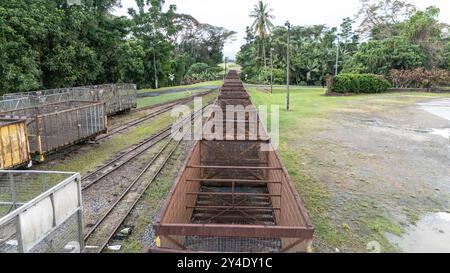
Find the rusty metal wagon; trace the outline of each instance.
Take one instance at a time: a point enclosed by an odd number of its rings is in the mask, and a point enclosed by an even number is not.
[[[28,130],[28,140],[30,148],[30,152],[35,154],[35,161],[43,161],[43,155],[57,150],[64,147],[94,138],[98,135],[106,132],[107,126],[107,121],[105,113],[104,103],[72,101],[55,103],[9,111],[0,113],[0,116],[4,118],[23,118],[27,120],[26,122]]]
[[[85,86],[80,88],[72,88],[71,93],[71,99],[78,101],[94,101],[101,102],[105,103],[105,107],[107,115],[109,116],[130,110],[137,107],[137,88],[135,84],[104,84],[102,85]]]
[[[19,110],[25,108],[63,102],[72,101],[100,102],[105,103],[105,109],[108,116],[127,111],[137,107],[137,89],[135,84],[130,84],[122,83],[120,84],[108,84],[54,89],[25,92],[12,93],[3,95],[3,100],[0,100],[0,112],[4,111]]]
[[[218,100],[218,105],[226,118],[218,121],[214,113],[204,126],[213,129],[203,134],[203,139],[196,142],[169,195],[154,225],[157,247],[150,250],[156,252],[305,252],[310,250],[314,231],[307,212],[278,154],[273,148],[271,141],[255,110],[247,93],[243,87],[236,72],[232,71],[227,77]],[[251,106],[227,115],[229,105]],[[219,128],[225,128],[224,132],[215,129]]]

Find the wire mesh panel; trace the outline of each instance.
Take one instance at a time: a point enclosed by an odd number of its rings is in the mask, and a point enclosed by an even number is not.
[[[4,111],[3,116],[10,117],[27,117],[27,123],[30,151],[37,154],[44,154],[58,149],[93,137],[106,131],[106,120],[104,104],[100,103],[73,101],[65,101],[67,102],[49,104],[38,107],[34,107],[5,112]]]
[[[0,252],[81,252],[83,245],[81,190],[79,174],[56,172],[14,171],[0,171]]]
[[[131,109],[137,107],[137,90],[136,85],[132,84],[106,84],[102,85],[98,85],[88,86],[81,88],[73,88],[71,91],[72,96],[72,100],[81,101],[93,101],[104,102],[106,106],[105,106],[107,115],[111,115]]]
[[[8,99],[0,100],[0,112],[3,112],[13,110],[21,109],[29,107],[33,106],[32,105],[30,98],[26,97],[19,97],[21,98]]]
[[[194,146],[158,217],[154,226],[157,245],[162,251],[166,250],[220,252],[303,252],[308,251],[312,241],[314,231],[306,211],[281,160],[273,149],[262,149],[263,145],[272,145],[258,115],[245,110],[245,106],[253,105],[236,72],[230,72],[226,79],[218,99],[218,104],[225,113],[225,119],[220,119],[220,112],[215,111],[206,124],[203,136]],[[234,129],[226,133],[223,139],[220,129],[224,127]],[[235,105],[244,106],[229,110]]]
[[[27,92],[12,93],[3,95],[3,100],[0,100],[0,112],[4,112],[22,109],[37,106],[42,106],[54,103],[59,103],[71,101],[75,101],[92,102],[92,101],[105,103],[105,105],[107,115],[111,115],[138,107],[137,106],[137,88],[135,84],[130,84],[123,83],[119,84],[108,84],[66,88],[43,90]]]
[[[278,238],[250,237],[236,237],[214,236],[187,236],[185,240],[185,248],[193,251],[210,252],[249,252],[253,253],[256,252],[281,252],[282,248],[281,240]]]
[[[86,139],[93,137],[106,130],[105,114],[103,104],[89,104],[64,111],[38,116],[35,120],[35,128],[39,129],[33,134],[30,133],[30,147],[37,152],[48,152],[77,142]]]
[[[8,94],[3,96],[3,100],[0,101],[0,112],[5,112],[19,110],[28,108],[33,107],[37,107],[50,104],[59,103],[70,101],[70,93],[63,90],[63,92],[42,93],[36,91],[34,92],[22,93],[12,94]]]

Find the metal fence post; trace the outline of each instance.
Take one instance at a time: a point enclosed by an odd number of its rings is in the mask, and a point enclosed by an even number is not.
[[[15,209],[17,208],[16,201],[17,203],[16,196],[15,185],[13,175],[12,173],[9,173],[9,177],[11,189],[12,208]]]
[[[79,207],[77,215],[78,217],[78,232],[80,248],[80,252],[82,252],[85,246],[84,245],[84,241],[83,222],[83,208],[81,190],[81,181],[80,177],[77,177],[75,180],[78,186],[78,193],[79,191],[78,198],[78,207]]]
[[[18,250],[19,253],[23,253],[24,251],[22,238],[21,227],[20,221],[20,217],[18,214],[15,218],[16,224],[16,235]]]

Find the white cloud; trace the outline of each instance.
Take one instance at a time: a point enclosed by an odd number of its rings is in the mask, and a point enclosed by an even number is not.
[[[233,42],[226,45],[224,51],[224,55],[232,57],[239,51],[240,47],[244,42],[245,28],[253,22],[248,16],[257,0],[166,0],[166,7],[171,4],[176,4],[178,12],[192,15],[201,22],[223,27],[238,32],[237,39]],[[281,26],[287,20],[296,25],[326,24],[330,26],[338,26],[344,17],[352,17],[357,11],[359,7],[359,0],[268,0],[267,2],[274,11],[275,18],[274,23]],[[438,6],[441,10],[440,20],[450,24],[450,0],[412,0],[420,9],[432,5]],[[129,7],[135,7],[135,0],[122,0],[122,8],[114,12],[119,15],[127,15],[127,11]]]

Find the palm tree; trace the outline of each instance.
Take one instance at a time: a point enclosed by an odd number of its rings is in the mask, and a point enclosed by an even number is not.
[[[273,9],[269,9],[268,5],[261,0],[254,7],[254,8],[250,15],[251,18],[255,18],[255,21],[253,23],[252,28],[257,35],[259,36],[259,40],[262,41],[263,56],[264,66],[264,73],[267,80],[267,75],[266,71],[267,65],[266,58],[265,43],[265,39],[269,34],[271,30],[274,26],[271,21],[275,17],[271,14],[273,11]]]

